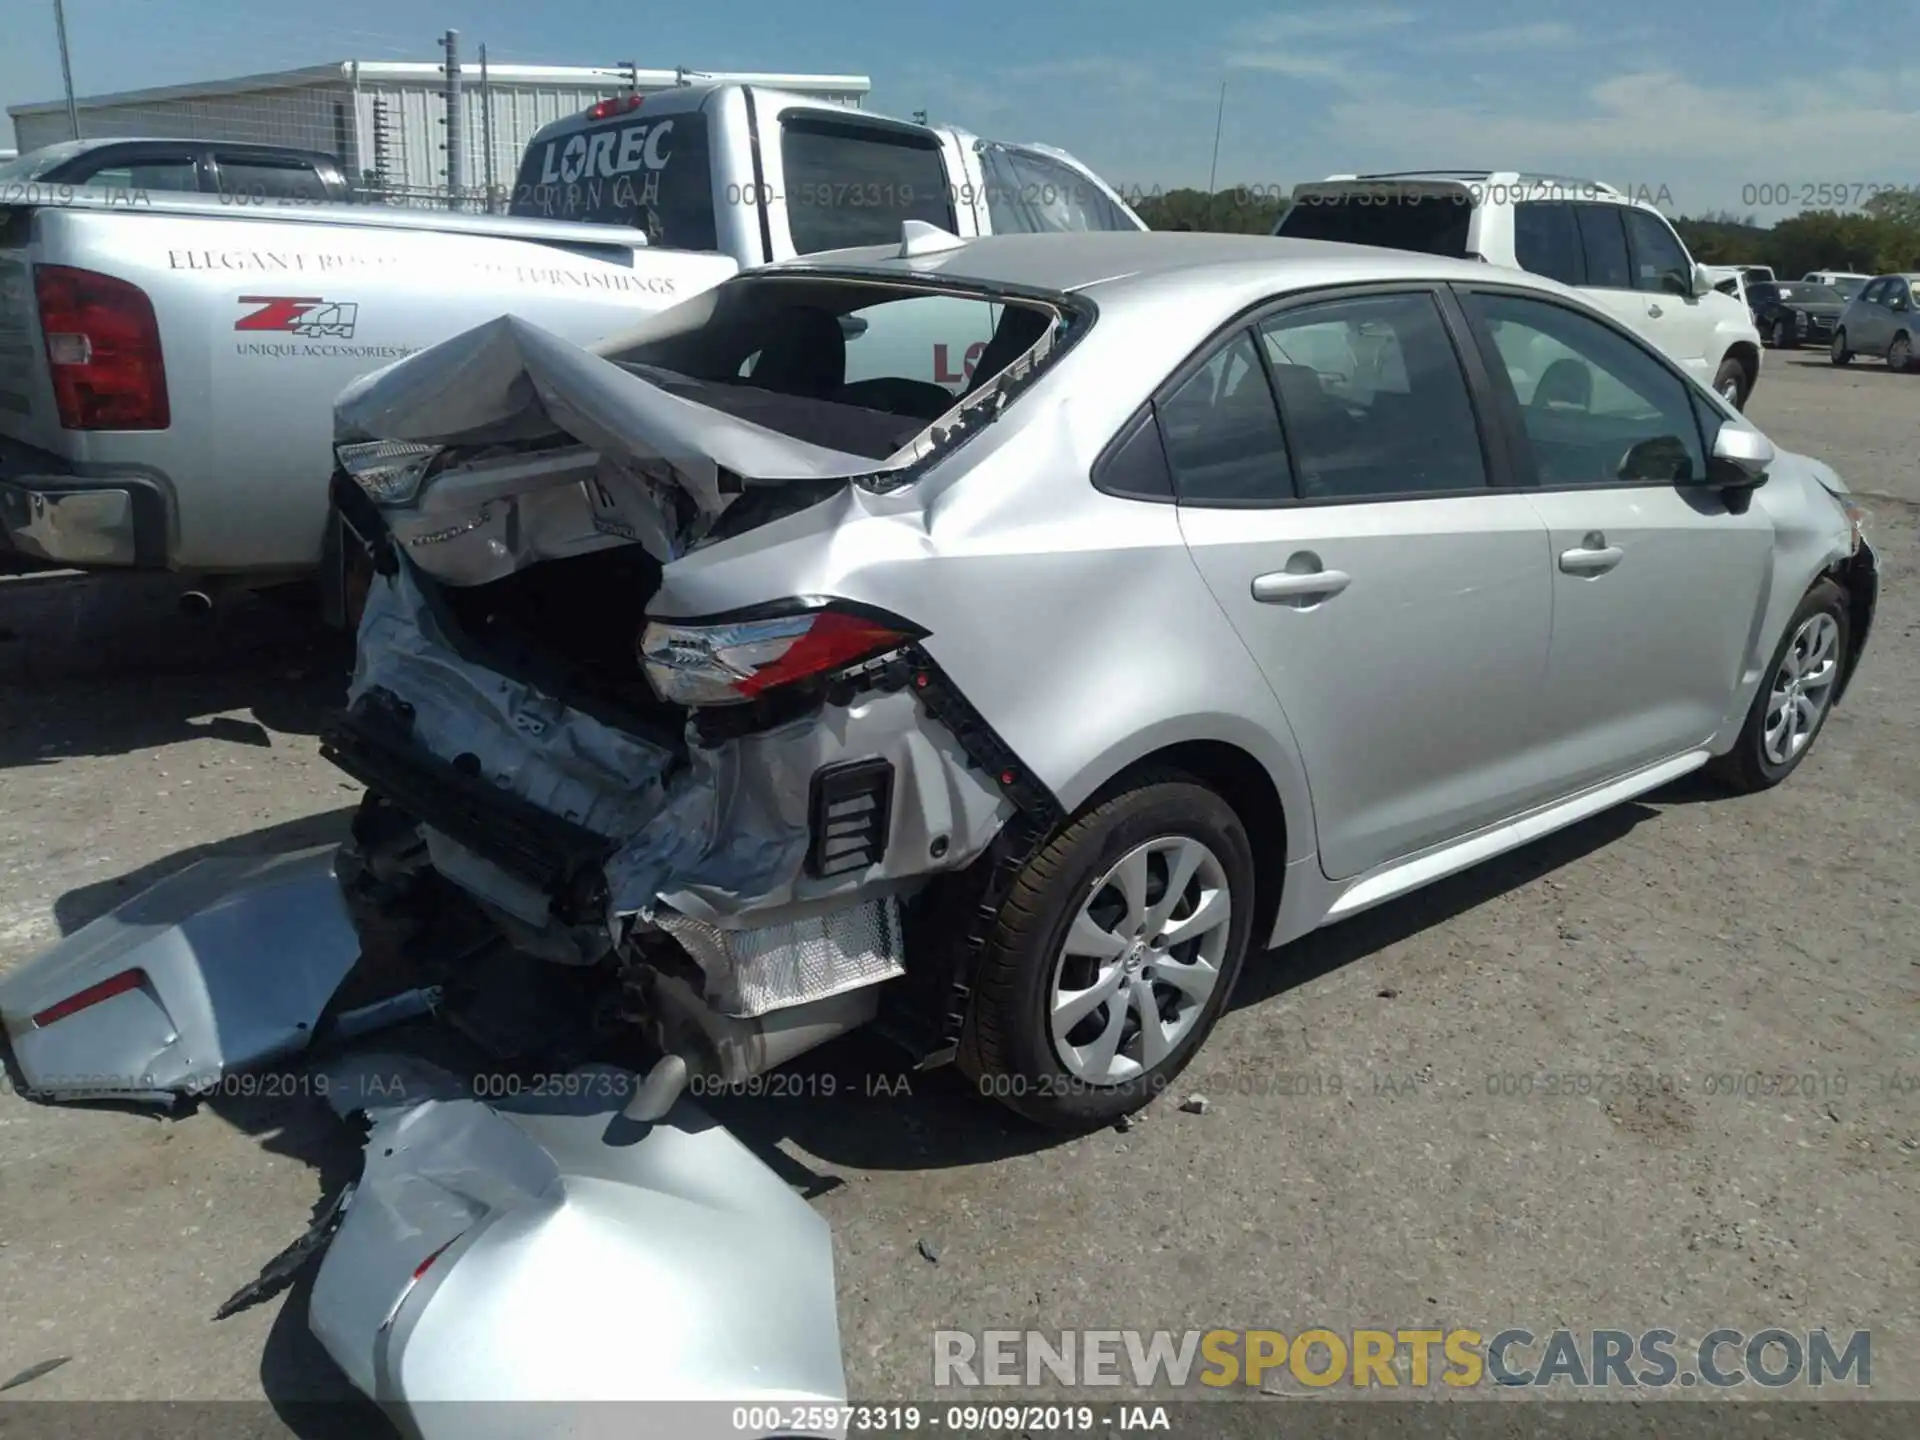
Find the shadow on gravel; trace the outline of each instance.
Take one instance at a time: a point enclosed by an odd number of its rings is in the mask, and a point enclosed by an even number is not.
[[[346,840],[356,804],[308,816],[227,839],[183,849],[120,877],[67,891],[54,902],[54,914],[62,934],[67,936],[171,875],[203,859],[218,856],[268,856]]]
[[[245,747],[272,748],[274,733],[312,735],[343,700],[352,659],[351,637],[322,628],[308,596],[295,589],[228,596],[208,615],[183,615],[177,605],[186,585],[171,576],[95,577],[58,574],[0,579],[0,768],[50,763],[74,756],[127,754],[208,737]]]

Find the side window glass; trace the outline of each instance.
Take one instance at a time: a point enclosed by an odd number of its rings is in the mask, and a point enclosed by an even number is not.
[[[1093,231],[1130,231],[1136,228],[1125,215],[1090,179],[1052,157],[1018,147],[983,141],[977,144],[985,185],[990,228],[994,234]]]
[[[1574,205],[1585,257],[1586,285],[1601,288],[1633,289],[1631,271],[1620,215],[1622,207],[1606,204],[1581,203]]]
[[[1865,287],[1859,297],[1864,303],[1879,303],[1883,289],[1883,283],[1876,280]]]
[[[1433,296],[1424,293],[1359,297],[1282,312],[1260,326],[1303,499],[1357,499],[1472,490],[1488,485],[1477,426],[1463,372]]]
[[[138,164],[112,166],[96,170],[74,183],[117,189],[156,190],[170,192],[192,192],[198,189],[197,168],[191,159],[177,160],[154,159]]]
[[[317,172],[310,166],[225,156],[216,152],[215,159],[221,193],[238,199],[259,201],[276,200],[321,201],[327,197]]]
[[[1688,294],[1691,265],[1682,244],[1663,220],[1652,213],[1635,208],[1624,209],[1623,217],[1631,243],[1633,262],[1634,287],[1642,291],[1675,294]]]
[[[1515,206],[1515,255],[1521,268],[1569,285],[1581,284],[1583,268],[1579,236],[1571,204],[1557,201],[1522,201]]]
[[[1254,506],[1292,499],[1294,494],[1283,435],[1266,375],[1248,332],[1240,331],[1157,407],[1168,462],[1182,503]]]
[[[1480,293],[1462,297],[1493,339],[1500,370],[1511,383],[1542,486],[1699,482],[1705,475],[1707,462],[1689,386],[1636,343],[1589,317],[1548,303],[1515,296]]]

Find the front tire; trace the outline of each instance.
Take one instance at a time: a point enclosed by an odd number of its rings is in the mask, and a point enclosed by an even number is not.
[[[1913,349],[1911,337],[1906,331],[1901,331],[1893,337],[1886,353],[1886,362],[1889,368],[1898,373],[1905,373],[1913,369]]]
[[[1797,348],[1797,339],[1795,329],[1783,318],[1775,321],[1772,331],[1772,337],[1775,348],[1785,350]]]
[[[1733,790],[1748,794],[1773,787],[1793,772],[1806,757],[1829,715],[1847,657],[1850,632],[1847,596],[1835,582],[1823,578],[1808,591],[1791,617],[1733,750],[1713,763],[1714,773]]]
[[[1847,348],[1845,329],[1836,328],[1830,343],[1830,362],[1835,366],[1846,366],[1853,360],[1853,353]]]
[[[1218,793],[1177,772],[1156,772],[1122,792],[1092,803],[1026,866],[1000,910],[980,961],[962,1067],[981,1090],[1037,1124],[1080,1131],[1109,1124],[1149,1103],[1186,1067],[1225,1008],[1249,945],[1255,902],[1251,847],[1239,817]]]

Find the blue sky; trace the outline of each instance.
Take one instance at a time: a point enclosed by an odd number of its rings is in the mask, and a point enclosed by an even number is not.
[[[1759,187],[1920,184],[1920,0],[1799,0],[1791,7],[1708,0],[1682,7],[1650,0],[1597,0],[1592,6],[1469,0],[1425,11],[1391,2],[1280,7],[1241,0],[976,0],[939,6],[847,0],[768,0],[619,6],[576,0],[333,0],[323,7],[210,0],[65,0],[76,89],[81,95],[355,58],[437,60],[436,38],[449,25],[502,61],[865,73],[873,79],[871,107],[903,114],[919,108],[996,138],[1049,141],[1069,148],[1115,183],[1148,187],[1206,183],[1222,80],[1228,84],[1217,183],[1282,187],[1337,171],[1479,164],[1594,176],[1649,195],[1671,212],[1726,208],[1774,219]],[[0,65],[0,106],[61,95],[51,0],[9,0]]]

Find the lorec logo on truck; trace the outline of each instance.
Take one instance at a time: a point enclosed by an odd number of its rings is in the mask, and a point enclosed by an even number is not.
[[[548,141],[543,155],[540,184],[573,183],[586,179],[600,178],[611,179],[640,170],[661,171],[669,161],[672,151],[663,148],[675,123],[670,119],[633,125],[616,131],[611,128],[594,132],[577,132],[563,141]]]
[[[289,334],[312,339],[328,338],[347,339],[353,335],[357,318],[357,303],[332,302],[320,297],[240,296],[237,303],[259,307],[237,319],[235,331]]]

